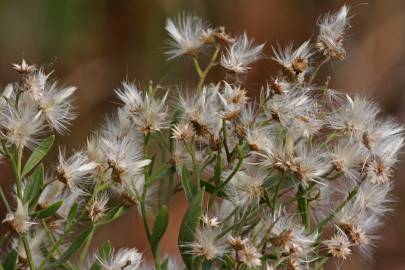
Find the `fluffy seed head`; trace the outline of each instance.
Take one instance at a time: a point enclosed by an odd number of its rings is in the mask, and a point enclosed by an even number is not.
[[[238,37],[234,43],[232,43],[225,53],[221,58],[221,65],[225,68],[233,72],[238,73],[245,73],[251,69],[250,64],[256,61],[261,57],[264,44],[262,44],[255,46],[253,43],[253,41],[248,39],[246,32],[244,34]]]

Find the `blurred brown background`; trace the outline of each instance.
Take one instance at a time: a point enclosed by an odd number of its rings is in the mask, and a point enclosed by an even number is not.
[[[324,70],[324,75],[333,71],[332,86],[338,89],[363,92],[379,101],[385,113],[395,116],[405,124],[405,86],[405,0],[344,1],[334,0],[122,0],[44,0],[32,1],[0,0],[0,86],[16,79],[16,73],[10,69],[10,63],[19,62],[23,57],[29,61],[45,65],[48,70],[55,70],[54,75],[64,83],[79,87],[77,103],[79,115],[71,129],[71,136],[59,136],[57,142],[72,148],[80,147],[89,133],[100,125],[106,113],[112,112],[114,107],[114,90],[123,79],[136,80],[146,84],[150,79],[170,87],[181,81],[183,86],[192,86],[195,82],[195,75],[189,73],[191,65],[187,60],[166,61],[163,54],[167,37],[164,28],[166,17],[176,15],[178,11],[187,10],[195,12],[211,22],[213,26],[222,25],[234,33],[241,33],[244,29],[259,42],[266,42],[265,54],[271,55],[271,45],[285,44],[289,41],[301,42],[311,37],[315,37],[316,21],[319,15],[330,10],[335,10],[345,3],[351,5],[353,17],[350,30],[345,43],[348,51],[348,59],[340,63],[329,64]],[[387,217],[375,255],[375,262],[366,264],[359,260],[343,265],[341,269],[405,269],[405,183],[402,178],[405,174],[404,163],[397,168],[396,195],[398,201],[395,217]],[[100,230],[95,242],[96,246],[109,238],[116,247],[134,245],[148,254],[142,227],[133,210],[122,219]],[[184,208],[179,198],[172,201],[171,225],[163,243],[164,253],[177,254],[176,243],[176,225],[181,218]],[[252,92],[265,82],[276,69],[275,64],[266,59],[257,64],[255,69],[248,77],[249,87]],[[12,180],[7,165],[2,164],[1,169],[0,184],[6,191]],[[0,205],[0,219],[4,217],[4,207]],[[50,165],[54,162],[52,157],[47,160]],[[337,268],[332,264],[331,269]]]

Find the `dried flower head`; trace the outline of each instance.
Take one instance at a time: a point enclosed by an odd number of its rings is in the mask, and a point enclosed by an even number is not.
[[[89,218],[94,222],[99,220],[104,216],[106,211],[108,210],[107,206],[106,206],[109,200],[109,199],[108,195],[104,193],[104,194],[99,195],[92,200],[91,200],[87,206],[87,210]]]
[[[64,150],[60,149],[59,152],[59,163],[56,169],[56,176],[57,180],[61,182],[67,186],[71,190],[78,193],[84,192],[84,188],[89,179],[90,174],[96,167],[96,163],[89,160],[85,152],[79,151],[75,153],[66,160]]]
[[[227,49],[225,53],[221,58],[221,65],[225,68],[233,72],[238,73],[245,73],[251,69],[250,64],[256,61],[261,57],[264,44],[262,44],[255,46],[253,43],[253,41],[248,39],[246,32],[243,35],[239,36],[235,42],[230,45]]]
[[[134,248],[129,249],[127,248],[122,248],[115,252],[113,251],[109,258],[105,258],[97,257],[97,260],[100,264],[103,270],[119,270],[123,269],[134,270],[138,269],[142,261],[142,255]]]
[[[21,64],[12,64],[12,67],[16,70],[21,74],[28,74],[34,72],[36,69],[36,65],[30,65],[24,60],[26,59],[22,59],[22,60]]]
[[[172,129],[172,138],[173,138],[180,141],[188,142],[194,135],[194,131],[192,127],[189,123],[180,123],[175,125],[174,125]]]
[[[246,244],[238,253],[239,259],[240,261],[249,267],[257,267],[262,265],[260,258],[262,257],[262,254],[258,252],[257,248],[254,246],[250,244]]]
[[[171,39],[169,42],[170,49],[166,53],[169,59],[173,59],[180,56],[185,55],[190,55],[194,56],[198,54],[206,39],[206,26],[203,22],[202,19],[194,15],[184,13],[178,15],[177,20],[167,19],[166,25],[166,29],[169,34]]]
[[[195,234],[195,239],[192,243],[182,245],[190,248],[190,253],[194,256],[199,257],[203,257],[207,260],[212,260],[215,258],[219,258],[225,253],[226,247],[225,243],[223,243],[221,239],[217,239],[220,232],[219,228],[215,228],[208,226],[204,226],[198,229]]]
[[[304,80],[306,72],[311,68],[309,67],[310,63],[309,58],[315,53],[311,50],[310,39],[301,44],[296,50],[293,50],[293,44],[288,45],[284,50],[279,47],[278,50],[272,48],[275,55],[272,59],[281,65],[286,72],[287,70],[292,77],[297,77],[300,82]]]
[[[76,90],[76,87],[68,87],[62,88],[58,87],[57,83],[53,82],[44,89],[44,94],[39,98],[38,103],[40,112],[42,113],[51,128],[54,128],[57,132],[62,133],[67,131],[67,127],[70,123],[77,115],[73,112],[73,95]]]
[[[345,58],[346,54],[343,44],[345,30],[349,27],[349,21],[348,16],[349,8],[344,4],[339,11],[334,14],[327,14],[321,18],[320,18],[318,23],[319,29],[319,33],[317,42],[317,46],[320,51],[325,55],[330,57],[334,59],[341,60]]]
[[[324,240],[323,243],[327,247],[328,251],[328,253],[335,257],[340,258],[344,260],[348,258],[347,257],[351,255],[352,251],[351,249],[352,245],[345,233],[338,226],[336,229],[336,233],[329,239],[328,240]]]
[[[29,229],[34,223],[31,220],[29,214],[28,207],[28,203],[23,203],[18,197],[17,199],[17,207],[15,211],[15,212],[8,213],[4,219],[3,218],[3,223],[8,223],[12,229],[18,233],[26,233]]]

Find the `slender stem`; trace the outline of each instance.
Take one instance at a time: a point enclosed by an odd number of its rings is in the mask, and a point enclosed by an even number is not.
[[[188,151],[191,157],[194,170],[196,179],[196,186],[199,191],[201,187],[200,186],[201,179],[200,178],[200,169],[197,163],[196,157],[195,154],[195,149],[193,143],[192,143],[189,145],[186,144],[186,148]]]
[[[208,208],[209,210],[213,204],[215,200],[217,195],[221,192],[222,188],[226,186],[237,172],[238,172],[244,160],[243,155],[241,152],[240,146],[238,144],[237,148],[239,156],[239,160],[236,166],[232,172],[226,179],[226,180],[219,185],[212,194],[209,201]]]
[[[203,72],[199,64],[198,60],[196,56],[193,56],[192,58],[194,66],[199,77],[200,79],[202,76]]]
[[[62,251],[60,249],[58,244],[57,246],[57,242],[51,231],[49,229],[45,221],[42,218],[41,223],[47,235],[49,240],[51,241],[52,245],[55,245],[56,247],[56,251],[60,257],[62,255]],[[66,263],[68,267],[70,270],[74,270],[75,268],[72,263],[68,260],[67,259]]]
[[[204,70],[200,75],[200,79],[198,83],[197,89],[200,90],[202,90],[201,89],[208,74],[211,69],[215,64],[217,58],[220,51],[221,46],[217,44],[216,43],[214,52],[209,62]]]
[[[350,191],[346,199],[342,203],[338,205],[334,211],[317,226],[313,231],[314,232],[320,232],[325,225],[331,220],[335,217],[336,213],[337,213],[344,208],[345,205],[356,195],[358,191],[358,187],[356,187],[351,191]]]
[[[67,236],[71,231],[74,227],[75,226],[71,226],[67,228],[66,228],[64,232],[60,238],[54,243],[48,254],[41,263],[38,269],[41,270],[45,267],[46,264],[52,256],[53,252],[55,252],[58,248],[61,243],[63,243],[63,242]]]
[[[29,265],[31,270],[35,270],[35,264],[33,260],[31,252],[27,238],[27,237],[26,233],[25,233],[21,235],[21,239],[23,243],[24,247],[27,257]]]
[[[330,59],[329,55],[328,57],[323,57],[322,61],[320,61],[311,75],[310,79],[308,80],[308,84],[311,84],[316,77],[317,74],[321,67],[330,60]]]
[[[222,123],[223,137],[223,141],[224,147],[226,154],[228,162],[230,159],[230,154],[229,149],[227,143],[227,135],[226,120],[224,119],[223,118]]]
[[[278,194],[281,186],[281,182],[282,184],[284,173],[281,178],[280,176],[280,179],[277,184],[274,193],[272,200],[272,204],[271,202],[273,209],[273,215],[276,208],[276,199],[278,198]]]
[[[159,246],[158,244],[155,251],[153,251],[154,258],[155,270],[160,270],[161,268],[160,259]]]
[[[13,168],[16,178],[17,195],[21,200],[21,202],[23,198],[22,189],[22,181],[21,172],[22,162],[23,150],[23,146],[19,146],[17,152],[16,160],[12,160],[11,163],[12,161]]]
[[[22,187],[22,180],[21,173],[22,163],[23,151],[24,147],[23,146],[19,146],[17,151],[17,155],[12,158],[11,161],[14,173],[16,177],[17,195],[20,199],[21,201],[23,200]],[[29,245],[27,238],[27,234],[23,233],[22,235],[21,233],[21,240],[22,240],[26,255],[27,255],[28,262],[31,270],[35,270],[35,264],[33,260]]]
[[[239,155],[239,160],[235,168],[225,181],[220,185],[219,189],[221,189],[228,184],[228,183],[239,170],[242,164],[244,159],[243,157],[242,150],[241,151],[240,146],[237,146],[238,151]]]
[[[149,176],[148,169],[149,168],[145,167],[144,174],[145,182],[141,197],[140,205],[141,209],[141,214],[145,231],[154,259],[155,268],[156,270],[160,270],[161,268],[160,263],[160,259],[159,248],[154,249],[151,242],[151,230],[150,230],[147,218],[146,208],[145,203],[146,205],[146,196],[149,183]],[[151,135],[147,134],[144,139],[144,158],[146,159],[148,156],[148,144],[150,136]]]
[[[96,224],[92,223],[91,226],[91,231],[89,235],[86,240],[85,245],[82,250],[81,253],[79,260],[79,266],[82,267],[84,266],[85,261],[87,257],[87,254],[89,250],[90,246],[96,230]],[[98,181],[94,188],[91,196],[88,202],[89,203],[91,203],[96,199],[98,191],[99,191],[99,183]],[[82,215],[83,215],[87,212],[83,211]]]
[[[5,205],[6,209],[10,214],[11,210],[11,209],[3,191],[1,187],[0,188],[0,196],[2,200],[4,205]]]
[[[95,233],[96,227],[93,223],[92,225],[92,228],[90,233],[86,240],[85,245],[81,252],[81,254],[79,260],[79,265],[80,267],[84,267],[85,259],[87,258],[87,254],[89,250],[90,246],[91,243]]]

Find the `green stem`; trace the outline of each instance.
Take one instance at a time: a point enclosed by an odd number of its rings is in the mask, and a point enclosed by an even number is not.
[[[282,183],[284,174],[283,175],[278,182],[276,186],[272,200],[272,204],[271,202],[273,209],[273,215],[276,208],[276,201],[278,197],[279,189],[280,191],[281,183]]]
[[[200,184],[201,180],[200,173],[200,169],[197,163],[196,157],[195,155],[195,151],[194,144],[192,143],[189,145],[186,144],[186,148],[188,151],[191,157],[194,170],[194,172],[196,179],[196,186],[199,191],[201,189]]]
[[[316,77],[317,74],[322,66],[330,60],[330,59],[329,55],[328,57],[323,57],[323,60],[319,62],[312,74],[309,80],[308,79],[308,84],[311,84]]]
[[[25,233],[21,235],[21,239],[23,243],[24,247],[27,257],[29,265],[31,270],[35,270],[35,264],[33,260],[31,252],[29,247],[29,243],[28,242],[26,233]]]
[[[9,213],[11,213],[11,209],[3,191],[1,187],[0,188],[0,196],[2,200],[4,205],[5,205],[6,209]]]
[[[196,56],[193,56],[192,58],[195,69],[200,79],[201,79],[203,72],[199,64],[198,60]]]
[[[242,151],[239,145],[238,144],[237,148],[239,156],[239,160],[236,166],[232,172],[225,180],[225,181],[220,184],[215,190],[212,194],[209,201],[208,208],[209,210],[213,204],[214,203],[217,196],[226,185],[231,181],[233,177],[239,170],[242,164],[244,159],[243,156]]]
[[[215,63],[221,48],[219,44],[215,45],[215,49],[213,54],[209,62],[204,70],[199,74],[200,78],[197,88],[199,90],[201,90],[205,80],[209,72],[214,65],[215,67]]]
[[[52,233],[49,229],[45,221],[42,218],[41,222],[44,229],[48,237],[48,238],[52,244],[56,246],[56,251],[60,257],[61,255],[62,257],[62,252],[57,244],[57,242]],[[68,260],[67,259],[66,263],[68,267],[70,270],[74,270],[75,268],[72,263]],[[50,254],[52,254],[51,252]]]
[[[310,229],[310,223],[308,207],[308,197],[307,199],[308,194],[307,191],[302,184],[300,184],[298,189],[296,197],[299,211],[300,214],[304,225],[305,225],[306,230],[309,231]]]
[[[21,168],[22,166],[23,146],[19,146],[17,152],[16,160],[12,160],[11,162],[13,166],[12,165],[16,178],[17,196],[19,197],[21,201],[23,201],[22,186]]]
[[[239,160],[235,168],[232,172],[227,178],[220,186],[219,189],[221,189],[226,186],[233,177],[239,170],[243,162],[244,158],[243,159],[243,154],[240,146],[238,144],[237,149],[239,156]]]
[[[97,227],[93,224],[92,223],[92,228],[90,233],[86,240],[85,245],[81,252],[81,254],[79,260],[79,265],[80,267],[84,267],[85,259],[86,261],[88,250],[89,252],[90,245],[94,236],[96,228]]]
[[[55,242],[50,250],[47,255],[41,263],[38,269],[41,270],[45,267],[46,264],[52,256],[53,252],[55,252],[63,241],[64,241],[67,236],[72,230],[74,227],[75,226],[70,226],[64,230],[64,232],[60,238]]]
[[[358,187],[356,187],[351,191],[350,191],[346,199],[342,203],[338,205],[334,211],[317,226],[313,231],[313,232],[317,232],[319,233],[326,224],[335,217],[336,213],[337,213],[345,207],[345,206],[358,192]]]
[[[210,60],[204,70],[203,71],[201,67],[199,64],[197,57],[195,56],[192,57],[194,67],[199,77],[199,80],[197,86],[198,91],[201,91],[203,85],[209,72],[213,66],[214,67],[216,64],[216,60],[219,54],[221,47],[220,45],[216,44],[215,47],[215,49],[212,55]]]
[[[22,179],[21,175],[22,169],[22,163],[23,151],[24,147],[23,146],[19,146],[17,152],[17,156],[14,156],[11,160],[12,165],[14,173],[16,177],[17,195],[21,201],[23,201],[22,186]],[[24,234],[21,234],[21,239],[23,243],[24,247],[27,257],[29,265],[31,270],[36,270],[35,266],[30,249],[26,233],[22,233]]]
[[[160,270],[161,269],[160,262],[159,248],[154,249],[151,242],[151,233],[148,222],[147,217],[146,208],[145,203],[146,205],[146,196],[149,183],[149,176],[148,169],[149,168],[145,167],[144,174],[145,182],[141,197],[140,205],[141,207],[141,214],[145,231],[154,259],[155,268],[156,270]],[[145,136],[144,141],[144,158],[146,159],[148,155],[148,150],[149,134]]]
[[[223,140],[224,147],[226,154],[228,162],[230,159],[230,154],[227,143],[227,134],[226,121],[224,118],[222,121]]]

